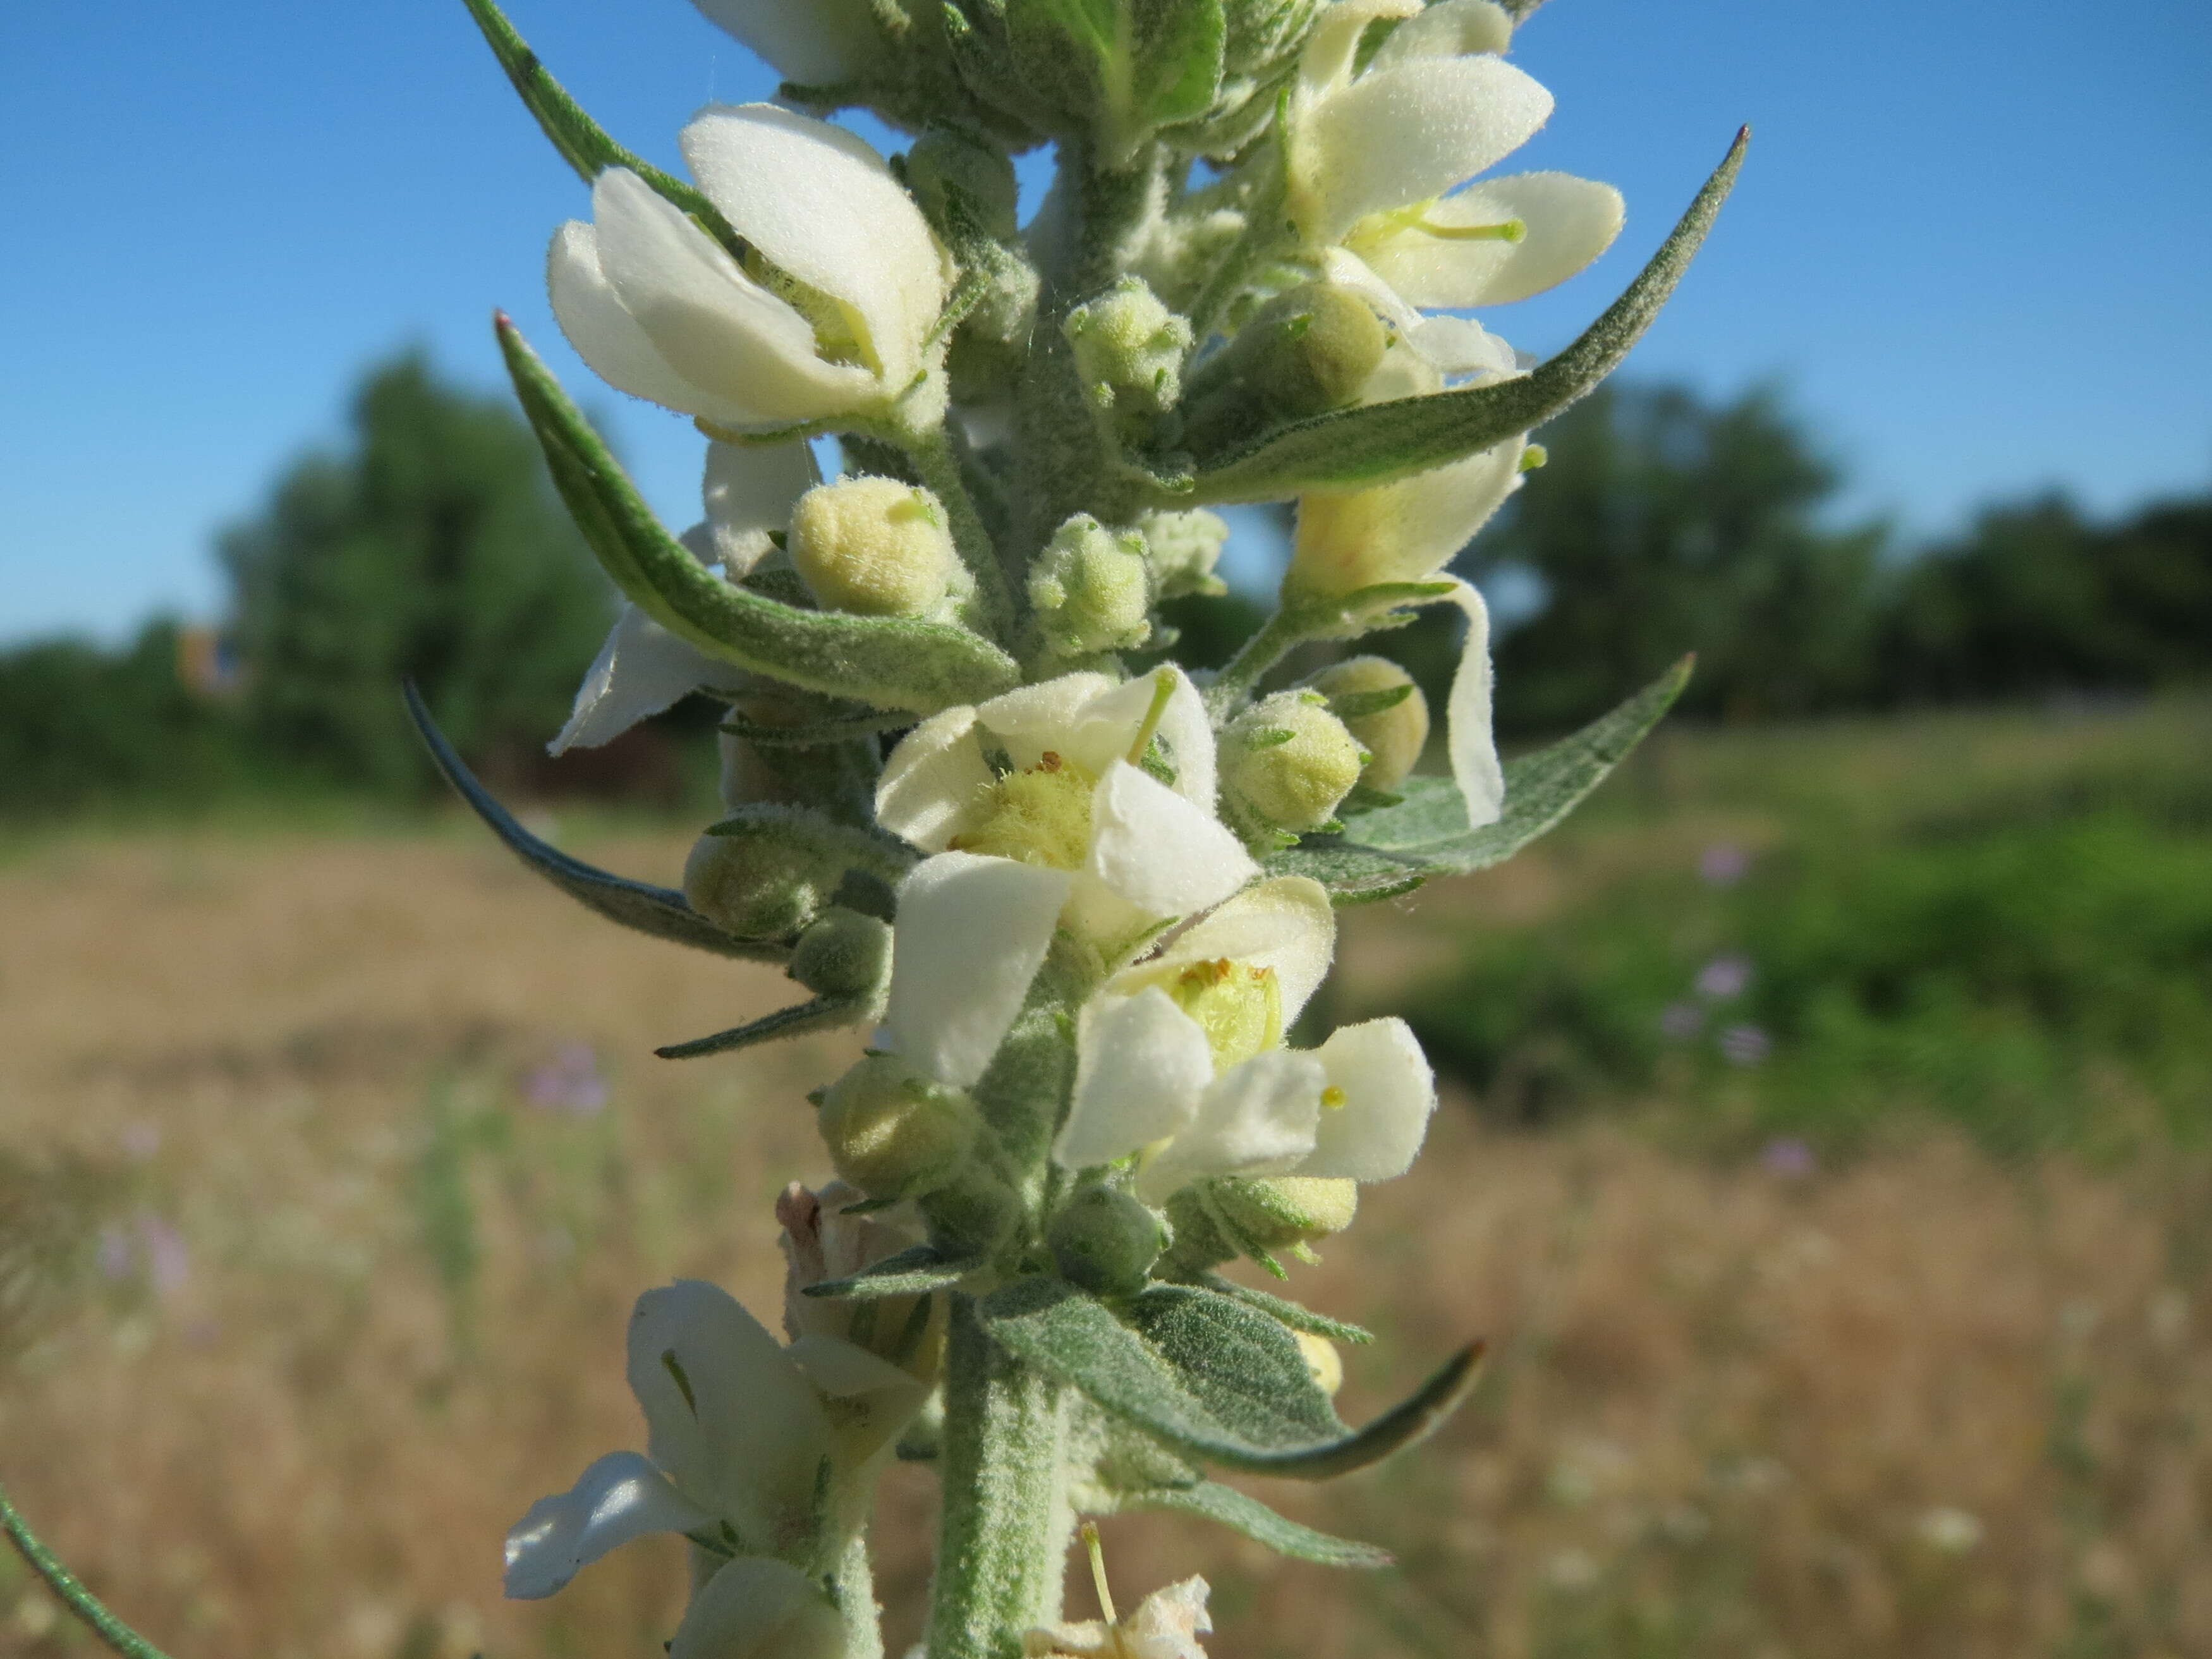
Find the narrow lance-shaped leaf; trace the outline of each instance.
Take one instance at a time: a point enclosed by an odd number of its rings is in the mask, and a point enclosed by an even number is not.
[[[510,82],[554,147],[587,184],[609,167],[623,167],[637,173],[653,190],[693,217],[707,233],[734,252],[744,244],[712,201],[690,184],[653,166],[623,146],[599,127],[546,69],[493,0],[463,0]]]
[[[1019,683],[1018,665],[989,641],[962,628],[906,619],[804,610],[725,580],[704,567],[659,523],[600,439],[503,313],[496,329],[512,379],[565,502],[605,569],[626,595],[662,625],[711,655],[805,689],[922,714],[986,699]]]
[[[1320,1565],[1346,1568],[1373,1570],[1391,1566],[1395,1558],[1379,1547],[1327,1534],[1285,1517],[1262,1502],[1233,1488],[1207,1480],[1188,1486],[1161,1487],[1131,1494],[1121,1501],[1122,1509],[1146,1508],[1198,1516],[1217,1522],[1283,1555]]]
[[[441,773],[493,832],[532,870],[601,915],[623,925],[667,940],[744,960],[781,963],[789,958],[789,950],[782,945],[738,940],[692,908],[681,892],[622,878],[569,856],[529,833],[476,779],[435,724],[418,691],[410,683],[403,688],[409,713]]]
[[[1750,130],[1745,128],[1651,260],[1621,296],[1569,347],[1526,375],[1485,385],[1347,409],[1294,422],[1264,436],[1237,454],[1200,466],[1193,491],[1175,504],[1271,501],[1316,489],[1344,489],[1379,483],[1458,459],[1536,427],[1589,392],[1621,361],[1667,301],[1711,226],[1740,170]]]
[[[1244,1303],[1273,1317],[1290,1329],[1354,1346],[1364,1346],[1375,1340],[1372,1333],[1361,1327],[1329,1317],[1290,1300],[1244,1285],[1212,1273],[1202,1273],[1193,1281],[1206,1289]]]
[[[866,1300],[925,1294],[951,1286],[982,1265],[981,1260],[946,1256],[935,1247],[925,1243],[908,1247],[846,1278],[821,1281],[802,1287],[802,1295],[817,1298]]]
[[[655,1048],[656,1057],[674,1060],[698,1058],[722,1054],[769,1042],[799,1036],[854,1024],[866,1017],[869,1005],[866,998],[819,997],[781,1009],[744,1024],[697,1039]]]
[[[1686,684],[1695,659],[1686,655],[1665,674],[1604,716],[1557,744],[1506,763],[1504,814],[1480,829],[1468,827],[1464,799],[1452,779],[1431,776],[1412,777],[1401,785],[1401,804],[1359,813],[1340,837],[1310,837],[1266,860],[1269,875],[1304,875],[1322,883],[1339,904],[1381,899],[1409,890],[1432,876],[1469,872],[1501,862],[1560,822],[1655,726]]]
[[[1370,1465],[1426,1434],[1464,1398],[1480,1357],[1479,1345],[1455,1357],[1413,1395],[1357,1432],[1343,1432],[1287,1333],[1272,1319],[1224,1297],[1180,1287],[1156,1287],[1128,1305],[1129,1318],[1144,1325],[1144,1334],[1098,1301],[1060,1281],[1034,1278],[1009,1285],[985,1298],[978,1310],[992,1337],[1016,1357],[1077,1389],[1096,1405],[1188,1455],[1241,1472],[1315,1480],[1334,1478]]]

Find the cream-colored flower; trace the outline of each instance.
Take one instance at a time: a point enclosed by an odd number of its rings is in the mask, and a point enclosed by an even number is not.
[[[1024,1635],[1024,1659],[1206,1659],[1197,1638],[1212,1630],[1206,1605],[1211,1591],[1204,1578],[1194,1577],[1149,1593],[1127,1619],[1067,1622],[1033,1628]]]

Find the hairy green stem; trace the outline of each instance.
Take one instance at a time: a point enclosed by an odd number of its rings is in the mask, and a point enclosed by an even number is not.
[[[125,1659],[167,1659],[167,1656],[117,1617],[37,1538],[4,1492],[0,1488],[0,1528],[28,1565],[54,1595],[77,1617]]]
[[[1218,721],[1231,713],[1247,697],[1255,685],[1285,653],[1309,637],[1304,628],[1292,611],[1286,607],[1273,613],[1257,632],[1250,636],[1206,689],[1205,696],[1209,714]]]
[[[927,1639],[929,1659],[1018,1659],[1024,1631],[1059,1617],[1064,1561],[1074,1525],[1062,1465],[1066,1423],[1066,1390],[999,1347],[985,1332],[970,1297],[955,1295],[947,1357],[945,1425],[940,1457],[944,1498]]]
[[[856,1532],[844,1550],[836,1574],[836,1589],[846,1634],[842,1659],[884,1659],[880,1611],[874,1595],[872,1565],[865,1530]]]

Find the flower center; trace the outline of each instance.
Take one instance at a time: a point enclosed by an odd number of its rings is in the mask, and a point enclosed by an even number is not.
[[[817,355],[831,363],[860,367],[872,374],[882,374],[882,365],[870,342],[864,321],[851,307],[787,274],[748,246],[742,263],[746,274],[800,313],[813,331]]]
[[[1277,1045],[1281,1037],[1281,999],[1278,977],[1273,969],[1224,958],[1188,965],[1164,988],[1172,1000],[1205,1033],[1212,1053],[1216,1075]]]
[[[1417,234],[1447,241],[1501,241],[1517,244],[1526,237],[1526,222],[1516,218],[1494,223],[1459,226],[1436,223],[1426,216],[1437,204],[1436,198],[1401,208],[1369,214],[1355,222],[1344,239],[1346,248],[1364,258],[1401,234]]]
[[[1048,750],[1035,767],[1003,775],[988,786],[977,827],[953,838],[949,844],[954,850],[1010,859],[1039,866],[1066,870],[1080,868],[1088,856],[1091,829],[1091,800],[1097,780],[1085,769]]]

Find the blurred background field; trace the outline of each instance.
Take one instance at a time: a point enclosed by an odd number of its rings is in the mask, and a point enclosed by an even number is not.
[[[1201,1571],[1216,1584],[1224,1654],[2172,1656],[2212,1650],[2212,699],[2172,696],[1665,732],[1575,820],[1506,867],[1347,915],[1329,1018],[1410,1004],[1449,1083],[1428,1154],[1290,1288],[1379,1333],[1348,1361],[1347,1413],[1373,1410],[1465,1334],[1488,1335],[1495,1358],[1471,1408],[1426,1448],[1346,1485],[1279,1494],[1300,1516],[1389,1546],[1402,1567],[1361,1578],[1274,1560],[1196,1522],[1135,1516],[1106,1527],[1117,1582]],[[764,1311],[779,1294],[772,1194],[813,1169],[804,1090],[841,1065],[848,1038],[678,1066],[648,1051],[775,1006],[779,976],[623,934],[568,904],[460,819],[261,809],[17,833],[1,866],[0,1477],[100,1591],[177,1654],[404,1659],[653,1650],[681,1590],[675,1551],[633,1546],[542,1605],[498,1599],[497,1539],[532,1498],[641,1432],[621,1378],[620,1331],[636,1291],[676,1273],[712,1276]],[[684,830],[572,804],[540,821],[582,856],[665,881],[683,856]],[[899,1469],[884,1496],[883,1595],[908,1633],[925,1579],[926,1471]],[[10,1563],[0,1567],[1,1652],[60,1655],[88,1642]]]

